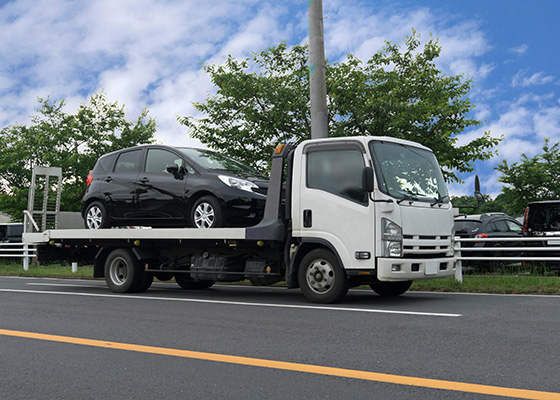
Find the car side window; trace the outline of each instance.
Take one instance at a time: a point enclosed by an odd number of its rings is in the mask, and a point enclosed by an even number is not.
[[[317,150],[307,153],[307,187],[322,190],[365,205],[369,203],[367,194],[362,187],[362,177],[364,166],[364,161],[362,153],[357,150],[339,150],[335,151],[323,150]]]
[[[515,222],[511,221],[506,221],[506,223],[509,229],[509,231],[517,233],[522,233],[522,226],[519,224]]]
[[[169,151],[161,149],[149,149],[147,155],[145,170],[146,173],[167,173],[167,166],[171,164],[176,164],[180,168],[182,165],[182,158],[175,154]]]
[[[495,221],[494,224],[496,227],[496,231],[499,232],[509,232],[509,228],[505,220],[497,220],[499,221]]]
[[[138,150],[134,150],[121,153],[118,157],[115,167],[114,172],[132,172],[139,171],[139,167],[141,154],[141,149]]]

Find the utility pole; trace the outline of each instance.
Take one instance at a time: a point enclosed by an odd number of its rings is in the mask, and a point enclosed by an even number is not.
[[[322,0],[308,0],[309,49],[310,98],[311,108],[311,138],[328,138],[328,125],[326,95],[325,66],[323,20]]]

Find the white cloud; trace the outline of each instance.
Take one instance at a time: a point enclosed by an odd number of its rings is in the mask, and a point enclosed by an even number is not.
[[[554,77],[550,75],[546,75],[544,72],[540,72],[534,73],[530,76],[526,76],[526,70],[521,70],[513,76],[511,85],[514,87],[524,87],[538,85],[542,85],[554,82]]]
[[[530,47],[526,44],[522,44],[522,45],[515,47],[509,49],[510,51],[519,55],[521,55],[525,53],[528,49]]]

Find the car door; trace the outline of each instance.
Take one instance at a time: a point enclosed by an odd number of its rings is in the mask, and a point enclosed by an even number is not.
[[[148,148],[147,151],[143,171],[138,175],[137,184],[137,189],[139,208],[139,217],[147,222],[156,225],[163,225],[185,219],[187,213],[185,201],[185,191],[188,174],[184,166],[184,160],[180,155],[167,149],[159,148]],[[167,165],[177,165],[178,172],[174,174],[167,171]]]
[[[135,225],[133,219],[136,215],[138,211],[136,192],[136,181],[139,173],[143,149],[134,149],[119,153],[113,169],[105,174],[103,178],[105,182],[100,190],[106,204],[108,213],[113,219],[120,220],[130,219],[130,225]]]

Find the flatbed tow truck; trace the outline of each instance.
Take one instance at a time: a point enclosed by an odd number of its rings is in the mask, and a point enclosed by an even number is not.
[[[61,251],[90,250],[94,267],[93,278],[105,278],[108,287],[115,292],[142,292],[148,289],[155,277],[161,280],[174,279],[184,289],[205,289],[217,282],[232,282],[250,279],[254,284],[269,285],[285,279],[288,288],[300,288],[308,300],[319,303],[332,303],[342,300],[350,287],[367,284],[381,296],[397,296],[407,291],[413,280],[453,276],[456,267],[453,238],[453,211],[436,157],[431,150],[417,143],[388,137],[347,137],[304,141],[294,148],[288,144],[277,146],[272,160],[270,180],[263,220],[254,227],[198,229],[189,228],[157,229],[54,229],[41,232],[24,232],[24,244],[54,246]]]

